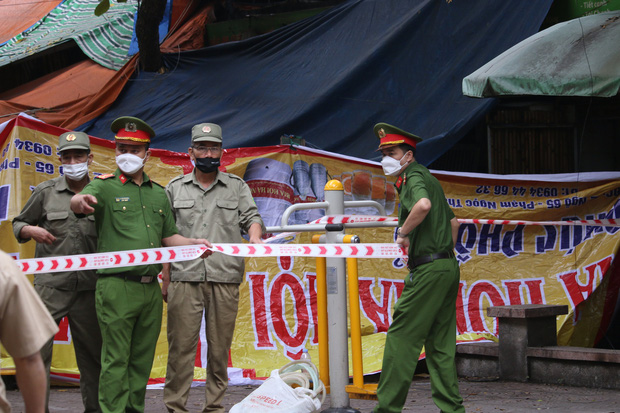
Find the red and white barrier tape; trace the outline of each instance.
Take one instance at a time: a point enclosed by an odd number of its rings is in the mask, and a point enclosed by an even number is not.
[[[458,222],[462,224],[470,224],[468,223],[481,224],[506,225],[532,225],[543,226],[545,225],[556,226],[620,226],[620,220],[612,219],[579,220],[553,221],[528,221],[506,220],[480,219],[458,219]]]
[[[544,221],[524,221],[510,220],[488,219],[457,219],[460,224],[467,224],[471,223],[478,224],[507,225],[547,225],[570,226],[620,226],[620,219],[603,219],[581,220]],[[347,215],[334,215],[332,216],[326,216],[311,222],[311,224],[327,224],[350,223],[373,222],[397,222],[399,218],[388,216],[358,215],[345,216]]]
[[[208,248],[202,245],[184,246],[112,252],[16,260],[16,263],[22,272],[31,274],[61,272],[154,264],[192,260],[201,256]],[[405,258],[407,254],[397,244],[383,243],[373,244],[213,244],[213,251],[235,256],[250,257],[302,256],[307,257]]]

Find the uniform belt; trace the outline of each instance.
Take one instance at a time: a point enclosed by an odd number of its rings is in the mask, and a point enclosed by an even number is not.
[[[407,265],[410,270],[412,270],[417,267],[421,265],[429,263],[439,259],[445,259],[454,257],[454,251],[450,251],[448,252],[443,252],[425,255],[414,257],[413,259],[409,259]]]
[[[120,278],[131,281],[143,283],[147,284],[152,282],[154,281],[156,277],[152,276],[143,276],[131,275],[124,273],[117,273],[113,274],[100,274],[100,276],[107,277],[115,277]]]

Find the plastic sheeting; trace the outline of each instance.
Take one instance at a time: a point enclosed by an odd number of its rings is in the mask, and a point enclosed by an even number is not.
[[[485,97],[527,95],[558,96],[611,97],[618,95],[620,90],[620,17],[620,11],[614,11],[579,18],[557,24],[526,39],[495,58],[468,76],[463,79],[463,94],[474,97]]]
[[[153,146],[178,151],[187,151],[192,125],[206,121],[218,123],[223,127],[225,148],[278,144],[280,135],[291,134],[303,137],[310,144],[326,150],[368,159],[376,159],[378,142],[371,128],[377,122],[392,123],[426,138],[420,145],[418,159],[425,164],[432,162],[458,140],[492,103],[463,97],[461,91],[461,79],[495,56],[537,31],[549,8],[551,0],[533,2],[484,0],[470,1],[420,0],[351,0],[313,17],[248,40],[167,56],[170,72],[164,75],[141,73],[104,115],[81,128],[92,135],[111,138],[109,126],[117,116],[130,115],[140,117],[152,125],[157,133]]]

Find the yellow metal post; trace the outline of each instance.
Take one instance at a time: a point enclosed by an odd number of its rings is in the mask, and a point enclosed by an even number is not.
[[[328,335],[327,293],[326,270],[326,259],[323,257],[316,257],[317,307],[317,318],[319,357],[319,376],[329,393],[329,358]],[[319,234],[312,237],[312,243],[318,243],[320,238]]]

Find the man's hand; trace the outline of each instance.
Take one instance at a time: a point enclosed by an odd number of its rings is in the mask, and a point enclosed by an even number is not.
[[[405,251],[408,251],[410,243],[409,238],[406,236],[397,236],[397,238],[395,242],[401,246]]]
[[[26,239],[30,238],[34,240],[38,243],[47,244],[51,244],[56,241],[56,237],[50,233],[50,232],[43,228],[36,226],[27,225],[22,228],[20,232],[20,236],[22,239]]]
[[[205,245],[209,248],[213,248],[212,244],[206,239],[192,239],[193,243],[196,244],[201,244]],[[208,249],[199,257],[204,259],[208,257],[214,253],[211,249]]]
[[[92,195],[88,194],[77,194],[72,197],[70,206],[72,211],[77,214],[89,214],[94,212],[94,208],[90,206],[98,203],[96,197]]]

